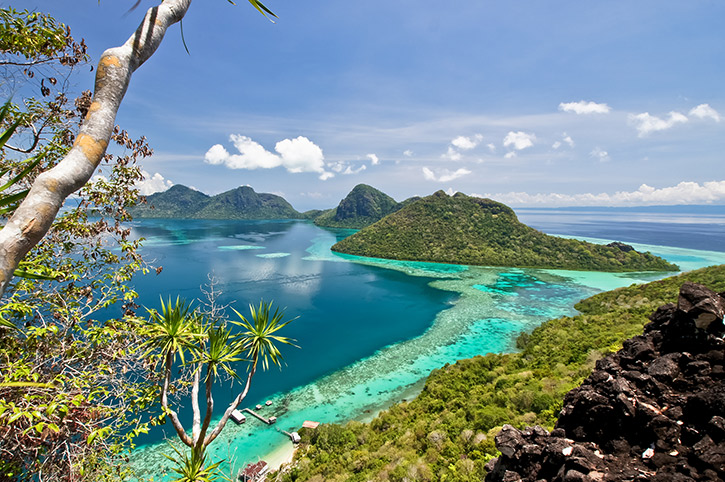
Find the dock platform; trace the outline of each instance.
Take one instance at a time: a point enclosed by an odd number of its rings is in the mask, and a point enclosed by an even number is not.
[[[260,415],[252,410],[248,408],[244,408],[243,411],[247,412],[261,421],[269,425],[276,423],[277,419],[277,418],[273,416],[268,418],[266,418]]]

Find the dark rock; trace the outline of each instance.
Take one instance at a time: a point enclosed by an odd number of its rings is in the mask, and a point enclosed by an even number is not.
[[[708,329],[711,323],[718,321],[722,324],[723,317],[725,316],[725,305],[721,296],[713,291],[701,285],[695,283],[687,282],[681,286],[678,302],[678,310],[688,313],[694,321],[697,328],[704,330]]]
[[[624,243],[615,241],[606,245],[609,247],[612,247],[617,248],[624,252],[627,252],[634,251],[633,247]]]
[[[596,482],[652,481],[658,482],[725,481],[725,371],[723,367],[725,344],[722,339],[725,302],[722,296],[699,285],[687,283],[681,289],[678,305],[665,305],[652,314],[642,336],[635,337],[624,343],[621,351],[598,361],[595,369],[582,385],[567,394],[556,427],[550,434],[539,427],[519,431],[507,425],[496,438],[496,444],[503,454],[496,461],[487,465],[487,482],[509,481]]]

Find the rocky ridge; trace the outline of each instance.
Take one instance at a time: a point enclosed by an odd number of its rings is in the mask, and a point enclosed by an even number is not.
[[[507,424],[496,437],[496,445],[502,456],[489,462],[486,482],[523,482],[706,481],[725,481],[725,399],[724,340],[725,293],[716,293],[701,285],[688,282],[681,287],[678,303],[662,306],[651,316],[643,335],[627,340],[620,351],[598,361],[595,369],[580,387],[568,393],[555,429],[551,433],[540,427],[519,430]]]

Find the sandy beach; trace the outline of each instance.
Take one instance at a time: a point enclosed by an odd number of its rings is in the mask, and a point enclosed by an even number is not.
[[[262,457],[262,460],[266,461],[270,470],[278,470],[283,465],[291,463],[293,459],[296,448],[297,447],[290,442],[281,445],[271,452]]]

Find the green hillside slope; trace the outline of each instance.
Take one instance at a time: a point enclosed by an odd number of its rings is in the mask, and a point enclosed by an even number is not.
[[[450,197],[441,190],[432,195],[422,198],[334,245],[331,250],[342,253],[379,258],[477,265],[607,271],[677,271],[678,267],[649,253],[642,253],[547,235],[519,222],[513,210],[503,204],[487,199],[472,197],[459,193]]]
[[[344,198],[336,208],[322,213],[314,221],[318,226],[329,227],[359,229],[370,225],[401,208],[402,204],[397,202],[393,198],[370,186],[363,184],[359,184]]]

